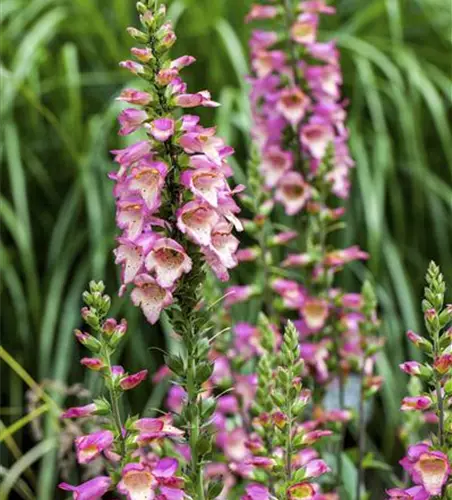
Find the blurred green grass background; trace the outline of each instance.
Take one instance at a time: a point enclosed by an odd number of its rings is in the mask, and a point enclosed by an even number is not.
[[[106,175],[113,167],[108,151],[126,142],[116,136],[116,117],[119,107],[113,100],[123,86],[135,84],[117,62],[127,57],[131,42],[124,27],[137,24],[133,0],[3,0],[0,9],[1,35],[1,184],[0,217],[2,238],[0,250],[2,314],[1,407],[0,420],[1,462],[0,475],[6,477],[0,489],[0,498],[10,493],[25,498],[53,499],[58,472],[57,445],[58,423],[49,408],[63,404],[65,388],[84,379],[77,362],[81,352],[72,337],[72,329],[79,326],[80,295],[89,279],[103,279],[114,297],[118,281],[111,254],[115,235],[112,187]],[[387,347],[378,369],[386,380],[371,432],[374,447],[388,463],[396,463],[399,451],[394,438],[400,421],[399,402],[406,388],[406,378],[396,367],[409,354],[403,331],[422,328],[419,307],[423,276],[429,260],[434,258],[452,283],[452,135],[450,123],[452,94],[451,69],[451,5],[445,0],[337,0],[338,15],[322,24],[324,37],[335,37],[341,50],[345,95],[349,102],[350,143],[357,167],[353,174],[354,189],[348,206],[347,227],[340,244],[358,243],[373,255],[368,267],[378,288]],[[199,62],[185,73],[191,90],[208,88],[223,106],[214,112],[204,112],[205,121],[216,120],[220,134],[237,149],[234,165],[237,182],[245,183],[250,124],[244,75],[248,72],[247,43],[249,28],[242,23],[251,0],[175,0],[167,3],[178,37],[175,53],[194,55]],[[161,362],[161,349],[173,341],[164,325],[152,329],[125,300],[114,299],[114,313],[126,315],[132,332],[121,356],[130,371],[146,367],[153,372]],[[25,394],[33,380],[49,389],[48,407],[24,420],[29,402]],[[136,391],[129,403],[134,410],[159,406],[164,389],[147,387]],[[368,271],[359,264],[345,278],[345,285],[355,288]],[[35,442],[29,420],[40,423],[43,432],[41,443]],[[94,379],[88,376],[84,382],[95,393]],[[7,353],[31,376],[29,381]],[[39,387],[30,393],[40,400]]]

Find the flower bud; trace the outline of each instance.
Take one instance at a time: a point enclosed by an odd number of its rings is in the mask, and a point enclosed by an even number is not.
[[[435,359],[434,363],[434,367],[437,372],[442,375],[446,374],[452,367],[452,354],[443,354]]]
[[[139,14],[143,14],[148,11],[148,9],[147,7],[143,2],[139,1],[136,4],[136,10],[137,10]]]
[[[98,353],[101,349],[102,348],[102,344],[94,337],[93,336],[81,331],[77,329],[73,332],[79,342],[92,352],[94,353]]]
[[[133,54],[140,62],[145,63],[147,63],[154,58],[152,51],[148,48],[135,48],[135,47],[131,49],[132,56]]]
[[[146,34],[139,30],[133,27],[128,27],[127,30],[128,34],[137,41],[141,43],[147,43],[149,42],[149,38]]]
[[[101,359],[97,358],[89,358],[85,357],[80,360],[80,363],[87,368],[94,371],[100,371],[103,367],[104,369],[105,365]]]
[[[407,411],[426,410],[432,405],[432,401],[429,397],[425,396],[417,396],[413,397],[406,397],[402,400],[401,411]]]
[[[64,419],[85,417],[93,415],[96,410],[96,405],[93,403],[87,405],[79,407],[73,407],[66,410],[61,414],[60,418]]]
[[[439,319],[436,310],[433,308],[429,308],[431,309],[427,309],[424,313],[424,317],[426,324],[427,328],[431,331],[437,331],[440,327],[439,323]]]
[[[143,370],[134,374],[130,375],[129,375],[121,379],[119,384],[120,386],[124,391],[132,389],[136,387],[142,382],[145,380],[148,374],[148,370]]]
[[[432,344],[425,338],[417,334],[410,330],[406,333],[406,335],[409,340],[423,351],[429,353],[431,353],[433,350]]]

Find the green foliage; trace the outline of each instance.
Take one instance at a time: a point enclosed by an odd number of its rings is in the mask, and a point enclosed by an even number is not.
[[[73,360],[79,358],[71,333],[79,324],[80,295],[89,278],[105,279],[109,290],[118,285],[111,252],[115,238],[112,186],[106,175],[112,168],[108,150],[122,146],[115,134],[115,116],[120,106],[112,100],[129,81],[127,73],[117,67],[117,60],[126,57],[130,42],[124,28],[135,23],[133,0],[4,0],[0,9],[2,102],[0,107],[2,198],[0,200],[1,243],[2,344],[39,384],[46,379],[69,385],[81,378],[82,371]],[[372,256],[369,266],[382,310],[382,332],[387,338],[386,353],[379,361],[379,373],[385,377],[382,402],[386,413],[376,415],[371,438],[379,444],[379,458],[395,464],[399,452],[394,439],[400,420],[398,406],[405,388],[405,378],[394,368],[407,357],[404,329],[419,329],[421,323],[417,305],[422,290],[422,276],[430,258],[441,264],[447,281],[452,281],[452,267],[449,265],[452,247],[452,133],[448,118],[451,115],[450,68],[446,54],[451,51],[451,23],[447,3],[440,0],[337,0],[338,16],[324,24],[325,37],[337,37],[342,54],[345,93],[349,100],[351,147],[357,164],[343,244],[360,243]],[[177,24],[178,52],[192,54],[199,60],[194,70],[187,71],[190,89],[209,88],[223,106],[216,112],[219,132],[238,149],[233,166],[237,182],[245,183],[250,126],[244,74],[247,70],[246,40],[249,29],[242,22],[251,0],[175,0],[170,2],[170,15]],[[47,413],[35,419],[42,424],[45,440],[36,445],[29,426],[20,428],[11,437],[24,454],[16,461],[12,445],[2,451],[1,462],[13,478],[27,479],[4,486],[25,498],[52,498],[57,477],[55,434],[59,431],[56,421]],[[150,328],[127,300],[113,300],[112,314],[127,316],[131,334],[122,353],[130,369],[147,367],[152,373],[161,361],[160,347],[170,349],[172,342],[168,327]],[[24,387],[9,366],[2,362],[2,422],[6,427],[25,416]],[[139,389],[129,403],[136,410],[149,398],[150,407],[159,406],[164,391]],[[357,289],[367,270],[358,263],[345,279],[350,287]],[[35,491],[31,494],[27,476],[21,474],[31,466],[39,472]],[[375,474],[375,492],[388,485],[388,474]],[[62,405],[64,394],[50,391],[56,403]],[[96,393],[92,377],[85,382]],[[202,111],[210,119],[210,110]]]

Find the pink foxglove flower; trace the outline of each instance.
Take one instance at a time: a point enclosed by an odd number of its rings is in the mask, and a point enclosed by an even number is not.
[[[85,358],[87,357],[80,359],[80,363],[87,368],[94,371],[98,371],[102,369],[105,365],[101,359],[97,358]]]
[[[296,88],[288,88],[283,90],[280,95],[277,105],[277,109],[286,120],[295,128],[305,115],[310,104],[310,100],[308,96],[301,91],[300,89],[295,87]]]
[[[270,500],[270,493],[267,487],[259,484],[251,484],[246,487],[246,495],[242,496],[241,500]]]
[[[155,496],[155,489],[157,485],[157,480],[153,475],[150,469],[141,464],[135,463],[129,463],[123,468],[121,481],[118,484],[117,488],[120,493],[127,496],[128,500],[133,500],[137,499],[144,500],[152,500]]]
[[[303,44],[310,44],[316,41],[317,30],[318,22],[318,18],[315,14],[305,13],[306,14],[301,14],[293,25],[291,29],[291,35],[292,39],[298,43]]]
[[[173,302],[173,297],[171,291],[160,286],[155,279],[146,274],[140,274],[135,279],[133,284],[137,287],[132,291],[131,298],[133,303],[141,308],[146,318],[151,324],[155,324],[159,319],[161,311]]]
[[[311,195],[311,191],[310,187],[299,173],[292,171],[283,176],[283,177],[279,183],[275,195],[275,199],[283,204],[288,215],[294,215],[301,211],[305,206]]]
[[[66,410],[61,414],[61,418],[67,419],[70,418],[78,418],[90,416],[96,411],[96,406],[93,402],[89,404],[84,406],[78,407],[73,407]]]
[[[146,379],[148,374],[148,370],[141,370],[141,371],[134,374],[128,375],[120,379],[120,385],[123,390],[128,390],[132,389],[136,387],[140,384]]]
[[[148,114],[144,111],[138,110],[134,108],[130,108],[121,112],[118,118],[121,126],[119,133],[121,135],[126,135],[130,134],[139,129],[142,124],[148,119]]]
[[[314,459],[309,462],[304,468],[305,473],[307,478],[315,478],[320,476],[330,471],[331,470],[327,464],[323,460],[319,459]]]
[[[265,6],[253,4],[250,11],[246,18],[246,23],[254,20],[271,19],[278,15],[279,9],[275,6]]]
[[[190,240],[199,245],[208,246],[211,244],[211,234],[214,227],[219,221],[218,213],[212,208],[210,206],[199,201],[192,201],[181,207],[177,213],[177,222],[179,230],[186,235]]]
[[[77,459],[80,464],[85,464],[90,462],[100,455],[104,451],[112,445],[114,437],[112,432],[107,430],[94,432],[94,433],[76,438],[75,443]]]
[[[404,489],[394,488],[386,491],[390,499],[407,500],[427,500],[431,498],[431,495],[421,486],[415,486],[410,488]]]
[[[175,241],[169,238],[160,238],[153,246],[151,251],[147,254],[145,262],[146,268],[149,272],[155,272],[157,283],[163,288],[170,289],[184,273],[189,273],[192,267],[192,262],[181,245]]]
[[[124,89],[121,93],[116,99],[119,101],[123,101],[132,104],[141,105],[145,105],[149,104],[152,100],[152,96],[150,94],[133,89]]]
[[[425,410],[429,408],[432,404],[432,400],[426,396],[417,396],[413,397],[405,397],[402,402],[401,411],[406,411]]]
[[[151,441],[168,437],[171,438],[179,438],[183,436],[184,432],[172,425],[172,418],[168,415],[158,418],[143,418],[136,421],[134,426],[140,433],[138,439],[139,442],[151,442]]]
[[[112,485],[112,480],[107,476],[99,476],[77,486],[73,486],[66,483],[60,483],[59,488],[63,490],[73,492],[73,496],[74,500],[99,500],[109,491]]]
[[[329,313],[329,308],[327,300],[311,298],[305,301],[301,307],[301,313],[303,318],[307,325],[311,330],[316,331],[322,328],[325,323]]]
[[[273,145],[268,147],[268,148],[261,164],[260,169],[264,177],[267,188],[274,188],[284,176],[287,171],[291,169],[293,162],[292,153],[281,149],[277,145]]]
[[[168,167],[166,163],[162,162],[143,161],[138,163],[135,167],[131,169],[130,177],[126,178],[127,188],[129,191],[139,193],[143,200],[148,210],[153,213],[160,208],[161,202],[161,194],[165,181],[166,176],[168,172]]]
[[[431,451],[430,445],[422,443],[415,445],[409,447],[406,457],[400,461],[401,465],[411,476],[415,484],[421,485],[427,493],[434,496],[441,495],[442,489],[451,474],[451,468],[447,457],[444,453],[437,451]]]
[[[158,141],[163,142],[167,141],[174,134],[175,128],[175,124],[173,119],[167,118],[161,118],[156,120],[155,120],[150,124],[149,129],[150,134]]]

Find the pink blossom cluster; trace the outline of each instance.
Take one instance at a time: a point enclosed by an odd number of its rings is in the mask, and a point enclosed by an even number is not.
[[[116,183],[114,190],[117,210],[117,225],[122,231],[115,253],[117,262],[122,267],[122,294],[129,285],[133,287],[131,297],[135,305],[140,306],[149,322],[153,324],[157,321],[162,310],[172,304],[181,285],[192,270],[198,253],[221,280],[228,280],[228,271],[237,264],[236,252],[239,240],[232,234],[233,227],[241,231],[241,224],[236,216],[239,209],[232,196],[243,188],[230,189],[227,180],[233,173],[226,160],[234,151],[216,136],[215,127],[205,128],[200,125],[198,116],[190,114],[179,115],[178,111],[199,106],[214,107],[220,105],[212,100],[208,90],[190,94],[180,75],[181,70],[196,61],[190,55],[171,60],[166,56],[176,38],[170,23],[165,20],[165,8],[162,4],[155,13],[143,8],[141,15],[144,32],[131,27],[128,32],[145,47],[131,49],[134,60],[124,61],[120,65],[144,79],[148,85],[147,91],[124,89],[117,99],[137,107],[124,109],[119,115],[120,135],[128,135],[140,129],[147,137],[124,149],[113,151],[120,170],[109,175]]]
[[[346,116],[340,90],[342,78],[339,62],[339,53],[333,41],[324,43],[317,40],[317,36],[320,14],[334,14],[335,8],[326,6],[323,1],[300,1],[293,19],[287,7],[280,5],[252,5],[247,21],[271,21],[271,28],[278,24],[284,30],[280,32],[269,29],[253,31],[250,43],[253,74],[250,80],[252,86],[251,102],[254,125],[253,136],[262,158],[260,169],[267,189],[274,190],[274,199],[283,205],[288,215],[295,215],[304,210],[315,197],[317,176],[323,176],[323,181],[328,183],[330,192],[339,198],[347,198],[350,189],[349,172],[354,163],[350,156],[347,145],[348,133],[344,123]],[[329,168],[326,173],[324,167],[327,162]],[[290,50],[284,49],[289,44]]]
[[[255,232],[269,220],[275,200],[282,202],[288,215],[304,214],[307,222],[301,227],[298,219],[293,219],[285,232],[274,232],[267,239],[265,249],[262,245],[241,249],[237,257],[243,262],[270,260],[274,268],[281,267],[276,276],[267,276],[264,287],[271,288],[270,294],[255,284],[229,287],[225,303],[228,307],[256,296],[272,296],[274,310],[292,320],[299,330],[302,343],[301,354],[306,363],[306,370],[321,384],[329,383],[336,375],[339,362],[344,373],[359,370],[364,361],[364,348],[360,331],[364,319],[361,294],[348,293],[333,287],[335,274],[352,261],[368,259],[368,254],[355,245],[344,249],[329,248],[325,236],[344,214],[344,208],[330,208],[331,195],[345,198],[349,189],[348,172],[353,163],[349,156],[347,145],[348,133],[344,123],[346,116],[340,95],[341,75],[338,52],[333,42],[321,43],[316,40],[320,14],[333,14],[335,9],[320,1],[301,1],[297,8],[297,17],[293,19],[290,30],[286,29],[287,8],[280,5],[253,5],[247,20],[270,22],[272,27],[280,27],[283,32],[255,30],[250,41],[253,72],[251,97],[255,138],[259,151],[259,172],[263,179],[267,193],[252,221],[244,221],[245,228]],[[382,381],[373,376],[374,356],[366,359],[367,382],[374,388]],[[290,248],[281,262],[275,262],[268,255],[275,246]],[[339,345],[333,343],[333,337],[322,334],[328,325],[341,334]],[[301,244],[304,251],[292,252],[291,247],[300,248],[300,226],[306,235]],[[330,358],[333,349],[340,350],[335,353],[336,361]],[[320,228],[310,234],[311,226]],[[306,62],[316,60],[316,65]],[[241,200],[248,202],[246,195]]]

